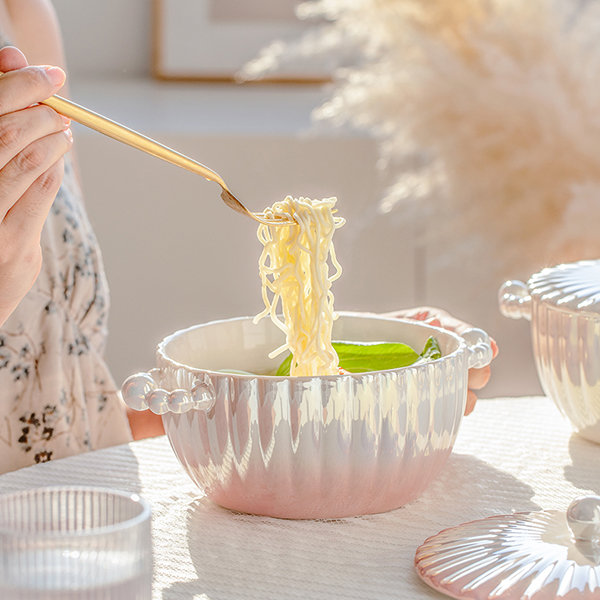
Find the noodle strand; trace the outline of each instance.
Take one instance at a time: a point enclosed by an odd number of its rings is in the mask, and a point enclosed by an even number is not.
[[[271,358],[288,349],[293,355],[290,374],[294,376],[308,376],[331,375],[338,373],[338,358],[331,342],[332,327],[335,317],[331,283],[341,275],[342,270],[335,254],[332,238],[335,230],[344,224],[344,219],[334,216],[335,198],[315,200],[288,197],[263,211],[268,218],[284,217],[294,221],[296,225],[282,226],[259,225],[257,236],[264,247],[259,260],[259,272],[261,279],[264,310],[254,318],[255,323],[268,315],[275,325],[286,334],[286,343],[269,354]],[[334,273],[330,277],[328,260],[333,265]],[[278,315],[279,309],[283,314],[283,321]]]

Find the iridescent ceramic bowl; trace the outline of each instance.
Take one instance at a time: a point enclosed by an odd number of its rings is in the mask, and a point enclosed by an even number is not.
[[[530,319],[534,355],[538,373],[544,391],[570,421],[574,429],[588,440],[600,443],[600,260],[587,260],[544,269],[530,278],[527,284],[519,281],[508,281],[502,287],[499,294],[500,310],[506,317]]]
[[[417,322],[342,312],[334,327],[333,339],[359,341],[401,341],[421,350],[430,335],[437,337],[443,353],[442,359],[399,369],[337,376],[305,377],[250,376],[219,372],[232,369],[260,373],[274,372],[282,357],[270,360],[267,353],[284,343],[282,332],[266,319],[254,325],[250,317],[211,322],[174,333],[158,345],[156,369],[130,377],[123,385],[123,399],[132,408],[162,414],[165,429],[174,451],[187,473],[215,503],[236,511],[287,518],[332,518],[388,511],[415,499],[440,472],[453,446],[466,404],[468,368],[485,366],[492,359],[488,336],[480,330],[472,330],[462,336]]]

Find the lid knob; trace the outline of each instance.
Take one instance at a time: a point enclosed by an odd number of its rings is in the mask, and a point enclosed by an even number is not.
[[[598,544],[600,550],[600,496],[587,496],[576,499],[572,502],[567,510],[567,521],[575,541],[589,542]]]
[[[525,283],[515,280],[508,280],[500,288],[498,296],[500,311],[505,317],[516,319],[524,318],[531,321],[531,314],[532,310],[531,303],[531,297],[529,293],[528,287]]]

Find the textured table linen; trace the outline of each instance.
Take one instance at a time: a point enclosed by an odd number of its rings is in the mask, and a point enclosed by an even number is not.
[[[416,502],[390,513],[332,521],[289,521],[235,514],[214,505],[203,496],[180,467],[165,437],[128,444],[32,467],[0,476],[0,493],[44,485],[75,484],[102,486],[138,492],[150,501],[153,511],[154,575],[153,599],[176,600],[200,599],[205,600],[298,598],[303,599],[406,599],[443,597],[420,581],[412,568],[415,550],[425,538],[446,527],[495,514],[544,509],[565,510],[573,498],[588,493],[600,495],[600,447],[573,434],[549,398],[537,397],[481,400],[474,413],[463,421],[455,449],[442,473]]]

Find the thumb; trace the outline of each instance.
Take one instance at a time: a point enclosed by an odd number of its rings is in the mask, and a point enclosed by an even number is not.
[[[26,58],[20,50],[13,46],[8,46],[0,49],[0,72],[5,72],[20,69],[26,67],[28,63]]]

